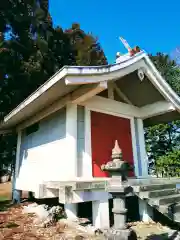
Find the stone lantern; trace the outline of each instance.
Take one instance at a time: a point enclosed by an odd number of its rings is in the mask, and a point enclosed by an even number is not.
[[[112,161],[110,161],[106,164],[101,166],[101,168],[103,171],[107,171],[109,173],[110,177],[115,178],[119,177],[118,178],[119,181],[127,181],[127,176],[129,171],[133,169],[132,168],[129,163],[123,160],[122,159],[122,151],[119,146],[118,142],[116,139],[114,148],[112,150]]]
[[[132,170],[131,166],[125,161],[122,158],[122,152],[118,144],[118,142],[116,139],[114,148],[112,150],[112,161],[110,161],[106,164],[101,166],[102,170],[108,172],[111,178],[111,179],[108,184],[106,190],[112,195],[113,199],[113,209],[112,209],[114,216],[114,226],[110,229],[108,230],[106,234],[108,238],[108,239],[112,239],[116,240],[121,239],[121,240],[130,239],[136,239],[136,234],[128,229],[127,230],[126,223],[126,214],[127,210],[125,207],[125,201],[126,195],[130,192],[132,192],[132,187],[128,186],[127,175],[130,170]]]

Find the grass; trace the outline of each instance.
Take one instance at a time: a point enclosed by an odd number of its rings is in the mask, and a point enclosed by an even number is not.
[[[0,211],[4,211],[7,210],[7,209],[10,205],[11,200],[11,196],[12,186],[10,182],[6,182],[8,183],[1,183],[0,186]]]
[[[11,204],[11,200],[9,200],[5,198],[0,198],[0,212],[5,211],[6,211]]]
[[[11,222],[7,223],[4,227],[3,225],[3,228],[15,228],[19,227],[19,225],[13,222]]]
[[[2,195],[0,197],[0,212],[3,211],[7,210],[10,205],[11,200],[10,200],[8,196],[4,195],[6,196]]]
[[[0,196],[0,205],[1,203],[1,202],[8,201],[10,199],[6,196]]]

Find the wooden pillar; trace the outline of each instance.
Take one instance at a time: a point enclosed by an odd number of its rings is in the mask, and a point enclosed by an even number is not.
[[[19,130],[18,133],[17,141],[16,156],[15,169],[13,177],[13,185],[12,183],[13,192],[12,196],[14,204],[15,203],[19,203],[21,198],[22,192],[22,191],[16,189],[16,180],[19,174],[20,166],[21,163],[19,162],[21,161],[20,156],[21,147],[22,135],[22,130]]]

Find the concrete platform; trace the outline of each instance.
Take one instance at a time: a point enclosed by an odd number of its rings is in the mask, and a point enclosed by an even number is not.
[[[63,204],[76,203],[84,202],[89,201],[93,201],[100,200],[103,193],[107,194],[106,189],[107,184],[109,180],[109,178],[98,178],[88,179],[80,178],[76,178],[76,179],[68,181],[64,180],[65,181],[52,181],[44,182],[39,186],[39,190],[36,195],[36,198],[53,198],[57,197],[59,198],[59,202]],[[109,198],[111,198],[111,196],[109,193]]]

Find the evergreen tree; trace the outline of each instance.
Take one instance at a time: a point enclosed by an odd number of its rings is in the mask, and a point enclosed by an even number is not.
[[[79,24],[78,23],[74,23],[71,28],[65,31],[69,38],[75,59],[74,65],[91,66],[101,65],[105,65],[107,64],[107,60],[103,51],[99,43],[97,38],[94,38],[92,34],[88,33],[87,34],[81,29]]]
[[[180,142],[180,121],[174,121],[166,124],[160,124],[146,128],[145,131],[146,144],[148,155],[150,160],[156,161],[160,157],[165,155],[179,148]],[[174,90],[176,93],[180,95],[180,70],[175,61],[170,59],[170,57],[161,53],[158,53],[154,56],[150,56],[155,65],[160,72],[161,74]]]
[[[8,0],[4,1],[0,1],[0,120],[36,89],[41,85],[58,70],[65,65],[98,65],[107,63],[104,53],[96,39],[91,34],[87,34],[82,30],[80,28],[79,24],[73,24],[71,29],[65,31],[60,27],[53,28],[53,24],[52,19],[48,11],[48,0],[23,0],[19,1],[15,0]],[[15,157],[16,136],[0,136],[0,139],[0,168],[14,161]]]

